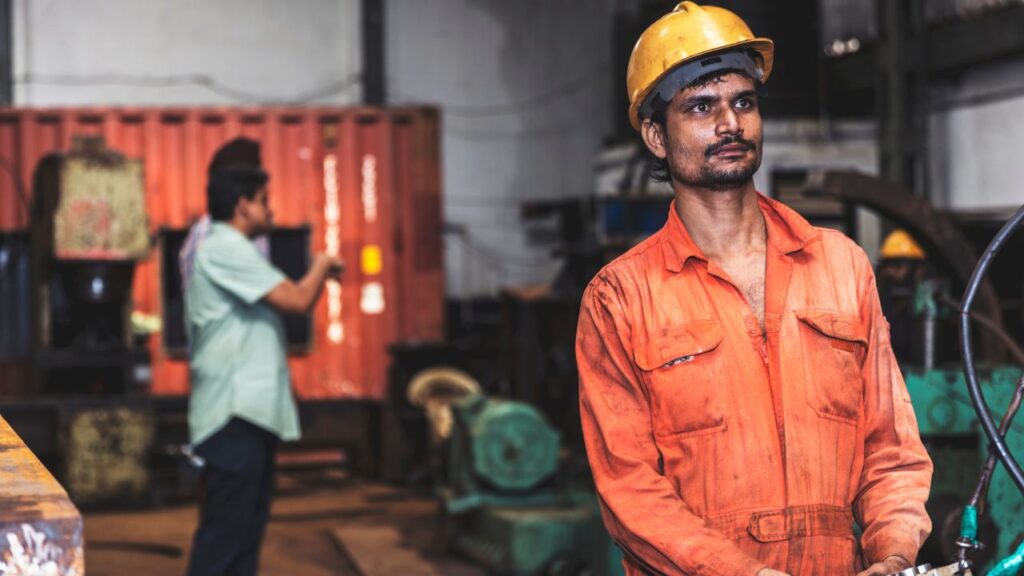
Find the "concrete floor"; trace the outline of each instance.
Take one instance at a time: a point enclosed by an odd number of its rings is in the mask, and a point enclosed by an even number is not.
[[[387,542],[380,538],[380,554],[392,558],[402,557],[409,565],[400,572],[408,574],[473,574],[478,572],[460,562],[433,554],[431,546],[435,529],[433,501],[385,486],[353,482],[341,478],[314,486],[283,488],[279,477],[279,494],[275,499],[262,553],[260,575],[343,576],[373,576],[374,566],[354,568],[353,551],[344,551],[331,536],[361,526],[367,530],[400,535]],[[185,570],[191,537],[197,521],[197,506],[193,505],[138,512],[85,514],[86,562],[87,574],[91,576],[143,575],[148,576],[180,576]],[[353,544],[363,546],[362,555],[366,556],[365,544]]]

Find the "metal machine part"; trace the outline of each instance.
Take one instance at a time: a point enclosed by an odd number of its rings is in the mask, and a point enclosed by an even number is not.
[[[933,522],[933,530],[918,555],[919,559],[931,561],[957,558],[961,548],[959,541],[960,530],[963,520],[964,502],[967,496],[964,490],[969,488],[977,469],[981,453],[977,449],[966,451],[948,445],[942,446],[933,442],[933,461],[937,469],[943,467],[933,479],[935,483],[926,508]],[[1004,548],[1009,549],[1015,536],[1016,525],[1010,512],[1005,507],[994,514],[986,514],[978,517],[976,537],[979,542],[986,542],[987,546],[972,546],[965,551],[965,559],[969,559],[974,567],[983,567],[992,563],[1002,541],[1007,540]],[[1006,488],[1013,489],[1009,482],[1000,482],[991,501],[985,502],[990,508],[1016,494],[1004,492]],[[996,522],[1001,522],[1007,533],[1005,537]],[[978,441],[979,448],[983,449],[982,443]],[[960,486],[953,486],[958,481]]]
[[[934,568],[929,564],[924,564],[895,573],[890,574],[889,576],[915,576],[919,575],[930,576],[971,576],[972,574],[969,564],[959,562],[938,568]]]
[[[913,567],[905,569],[897,573],[890,575],[891,576],[913,576],[921,574],[926,574],[933,570],[931,564],[924,564]]]
[[[480,395],[472,395],[452,403],[455,426],[458,431],[452,438],[452,456],[449,461],[449,479],[453,481],[458,492],[464,494],[481,491],[510,491],[519,492],[537,489],[555,473],[560,438],[535,408],[523,403],[490,399]]]
[[[922,549],[919,558],[938,564],[953,557],[959,551],[955,544],[961,524],[963,507],[970,498],[987,452],[988,440],[980,430],[977,418],[965,389],[965,377],[958,368],[926,370],[910,368],[903,373],[912,400],[921,436],[935,465],[928,510],[933,522],[933,532]],[[976,567],[988,566],[991,561],[1013,552],[1019,534],[1024,533],[1024,523],[1019,512],[1022,500],[1010,477],[1000,471],[993,476],[984,506],[984,513],[977,520],[977,538],[986,544],[985,550],[970,551],[968,557]],[[981,369],[978,376],[990,406],[995,407],[1009,405],[1022,372],[1012,366]],[[1024,451],[1024,424],[1015,421],[1006,438],[1012,452]]]
[[[425,409],[430,425],[432,442],[436,445],[450,437],[453,424],[451,404],[458,399],[474,394],[481,394],[480,384],[473,378],[461,370],[448,367],[437,367],[421,371],[412,380],[407,391],[407,398],[411,405]]]
[[[1013,232],[1024,223],[1024,207],[1022,207],[997,235],[983,255],[971,278],[962,301],[961,320],[961,343],[964,359],[964,370],[970,395],[983,430],[993,444],[993,451],[1003,464],[1020,491],[1024,494],[1024,473],[1015,457],[1010,452],[994,421],[988,411],[983,394],[978,383],[977,372],[974,360],[971,336],[970,312],[975,300],[979,295],[987,271],[1000,247]]]
[[[33,355],[43,393],[95,394],[126,393],[149,384],[149,353],[137,342],[131,328],[132,292],[136,263],[147,256],[151,246],[145,209],[142,160],[130,158],[107,146],[101,137],[75,137],[69,152],[52,152],[37,163],[33,176],[32,245],[32,313],[36,325]]]
[[[586,574],[598,576],[618,572],[621,562],[603,529],[596,497],[589,489],[574,489],[553,481],[557,470],[560,437],[538,410],[522,402],[492,399],[480,394],[470,394],[450,402],[452,424],[449,436],[436,446],[446,460],[446,474],[437,477],[442,529],[438,534],[445,546],[483,566],[492,574],[561,576]],[[427,391],[423,384],[417,390]]]
[[[960,317],[960,334],[966,382],[973,406],[984,431],[991,443],[989,460],[986,464],[976,493],[983,492],[988,479],[984,475],[993,468],[997,457],[1016,486],[1020,494],[1024,496],[1024,471],[1008,447],[1005,437],[1021,404],[1021,388],[1019,387],[998,428],[990,413],[984,394],[981,389],[972,345],[971,310],[980,288],[995,257],[1011,235],[1024,225],[1024,206],[1022,206],[997,234],[983,253],[967,285],[961,306]],[[1000,576],[1017,573],[1024,560],[1024,544],[1020,544],[1014,552],[997,563],[990,574]],[[976,503],[974,498],[965,508],[965,519],[958,542],[962,541],[967,545],[976,545],[975,525]]]

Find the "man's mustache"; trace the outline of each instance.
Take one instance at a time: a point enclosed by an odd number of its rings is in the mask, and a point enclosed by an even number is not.
[[[753,150],[756,148],[756,144],[739,136],[730,136],[717,143],[708,147],[705,152],[705,156],[709,157],[728,145],[735,144],[740,144],[749,150]]]

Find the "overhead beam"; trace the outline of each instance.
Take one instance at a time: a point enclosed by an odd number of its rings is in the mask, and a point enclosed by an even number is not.
[[[927,55],[928,69],[930,77],[939,77],[956,73],[966,68],[1024,53],[1024,5],[1015,5],[984,13],[965,20],[929,27],[927,38]],[[873,88],[875,81],[876,45],[869,44],[856,54],[828,61],[833,91],[848,92]]]
[[[1010,7],[981,14],[969,20],[936,28],[931,34],[929,45],[930,73],[938,75],[953,72],[966,67],[1024,53],[1024,4]]]
[[[362,60],[363,100],[365,104],[380,106],[386,104],[385,46],[385,25],[384,20],[385,0],[362,0]]]

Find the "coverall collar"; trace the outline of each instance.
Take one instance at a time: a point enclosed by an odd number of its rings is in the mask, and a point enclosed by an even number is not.
[[[781,203],[758,192],[757,197],[759,207],[764,217],[767,231],[768,244],[772,246],[781,254],[790,254],[800,251],[813,239],[819,235],[819,231],[797,213]],[[674,199],[669,209],[668,219],[665,228],[667,232],[664,253],[666,268],[672,272],[680,272],[691,257],[707,262],[707,258],[694,242],[686,229],[675,208],[676,201]]]

